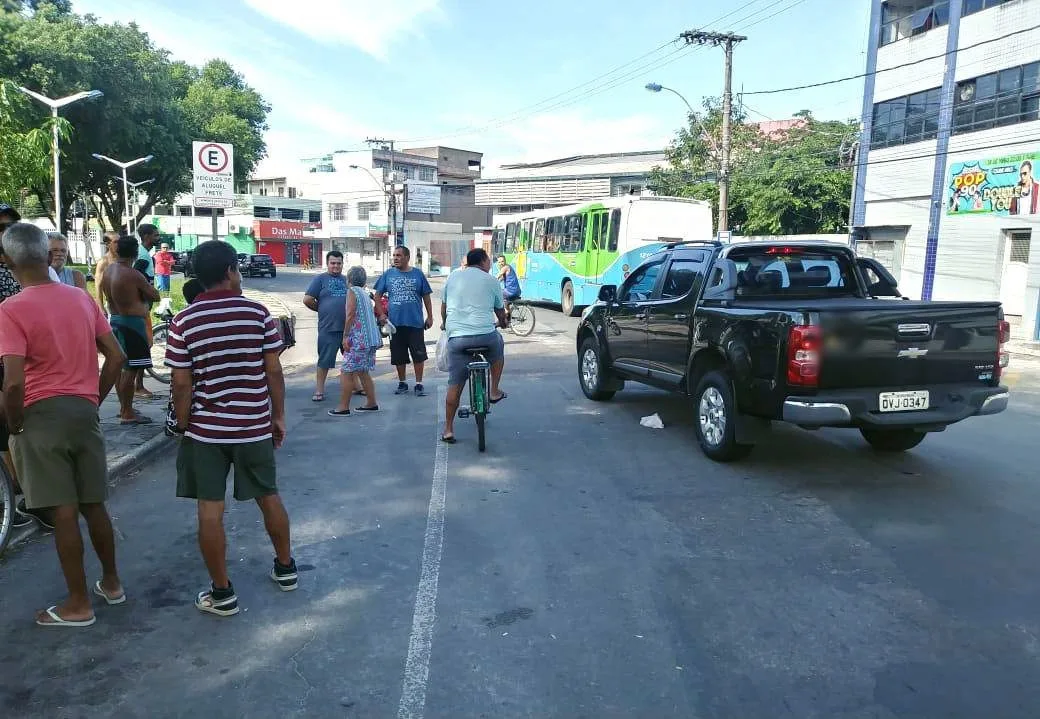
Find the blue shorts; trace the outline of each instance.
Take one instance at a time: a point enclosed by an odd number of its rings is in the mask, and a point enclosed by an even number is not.
[[[449,360],[449,386],[460,386],[466,383],[469,371],[467,366],[472,357],[464,350],[474,347],[486,346],[490,349],[485,355],[486,360],[493,364],[504,359],[504,342],[500,333],[496,331],[488,334],[473,336],[462,336],[449,339],[447,344]]]
[[[318,357],[317,362],[317,367],[327,369],[335,368],[338,355],[342,348],[343,334],[341,331],[329,332],[327,331],[318,333],[317,344]]]

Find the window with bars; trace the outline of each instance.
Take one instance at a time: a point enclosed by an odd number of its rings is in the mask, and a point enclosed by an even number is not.
[[[1010,235],[1011,246],[1010,251],[1009,261],[1013,263],[1018,263],[1029,264],[1031,232],[1012,232]]]
[[[871,147],[878,148],[934,139],[937,135],[941,87],[874,104]]]
[[[378,214],[382,204],[378,201],[358,202],[358,220],[368,220],[373,213]]]
[[[883,46],[899,40],[921,34],[935,28],[947,25],[949,21],[949,0],[890,0],[882,5],[882,21],[878,46]]]
[[[346,221],[347,219],[349,205],[346,203],[335,203],[329,205],[330,221]]]
[[[955,87],[952,133],[956,134],[1033,121],[1040,119],[1040,61],[1003,70],[960,82]]]
[[[437,178],[436,168],[431,167],[422,166],[418,168],[418,178],[420,181],[431,182],[435,182]]]

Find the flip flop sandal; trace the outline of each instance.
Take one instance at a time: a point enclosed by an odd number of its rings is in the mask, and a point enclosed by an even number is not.
[[[440,439],[442,443],[449,444],[455,444],[457,441],[453,435],[449,436],[442,435]]]
[[[125,590],[117,597],[112,597],[104,591],[101,585],[101,580],[97,580],[94,585],[93,590],[94,594],[104,599],[109,606],[124,604],[127,600]]]
[[[366,394],[364,390],[355,390],[352,395],[359,396],[366,396]]]
[[[153,420],[149,417],[139,414],[134,419],[130,420],[124,419],[120,419],[120,425],[144,425],[153,423]]]
[[[46,614],[50,619],[50,621],[45,621],[40,618],[36,618],[36,624],[45,627],[58,627],[81,628],[93,625],[96,621],[96,617],[92,616],[89,620],[67,620],[61,617],[57,612],[57,605],[46,609]]]
[[[490,403],[492,404],[496,404],[500,402],[508,397],[507,393],[503,392],[499,398],[495,399],[490,399]]]
[[[324,401],[325,398],[324,393],[314,393],[312,396],[311,401],[315,402],[319,402]]]
[[[332,417],[343,417],[348,416],[352,413],[349,409],[345,410],[340,410],[332,409],[327,412],[328,415]]]

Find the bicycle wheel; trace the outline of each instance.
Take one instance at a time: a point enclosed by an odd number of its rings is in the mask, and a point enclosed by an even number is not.
[[[535,315],[533,310],[527,305],[520,304],[514,306],[511,316],[510,326],[510,330],[518,336],[525,337],[530,335],[535,329]]]
[[[471,377],[473,402],[473,411],[476,422],[478,434],[478,447],[479,451],[484,452],[486,447],[485,430],[485,423],[487,408],[487,398],[485,382],[487,377],[483,371],[478,371],[473,373]]]
[[[15,510],[15,498],[13,484],[6,467],[0,459],[0,554],[2,554],[10,540]]]
[[[166,384],[171,383],[170,373],[169,369],[164,365],[169,327],[167,323],[161,323],[154,326],[152,332],[152,338],[151,357],[153,366],[147,369],[146,373],[153,378]]]

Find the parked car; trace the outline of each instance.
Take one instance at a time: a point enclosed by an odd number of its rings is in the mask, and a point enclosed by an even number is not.
[[[273,260],[269,255],[263,254],[253,254],[251,255],[239,255],[239,262],[240,270],[243,276],[252,277],[262,277],[268,275],[273,278],[276,277],[277,272],[275,264]]]
[[[191,278],[195,277],[194,262],[194,250],[192,249],[184,252],[181,260],[182,266],[181,270],[186,278]]]
[[[175,251],[171,250],[171,253],[174,257],[174,263],[172,268],[174,272],[184,272],[185,262],[185,253],[181,251]]]
[[[850,247],[834,243],[676,243],[655,254],[629,274],[621,286],[602,286],[598,302],[585,310],[577,332],[579,380],[587,398],[607,401],[630,380],[691,396],[696,436],[706,456],[724,462],[745,456],[773,421],[785,421],[806,428],[849,427],[858,429],[871,446],[878,451],[904,451],[917,446],[929,434],[972,416],[995,414],[1006,409],[1009,393],[1000,383],[1010,331],[999,302],[928,302],[903,299],[891,274],[876,259],[857,258]]]

